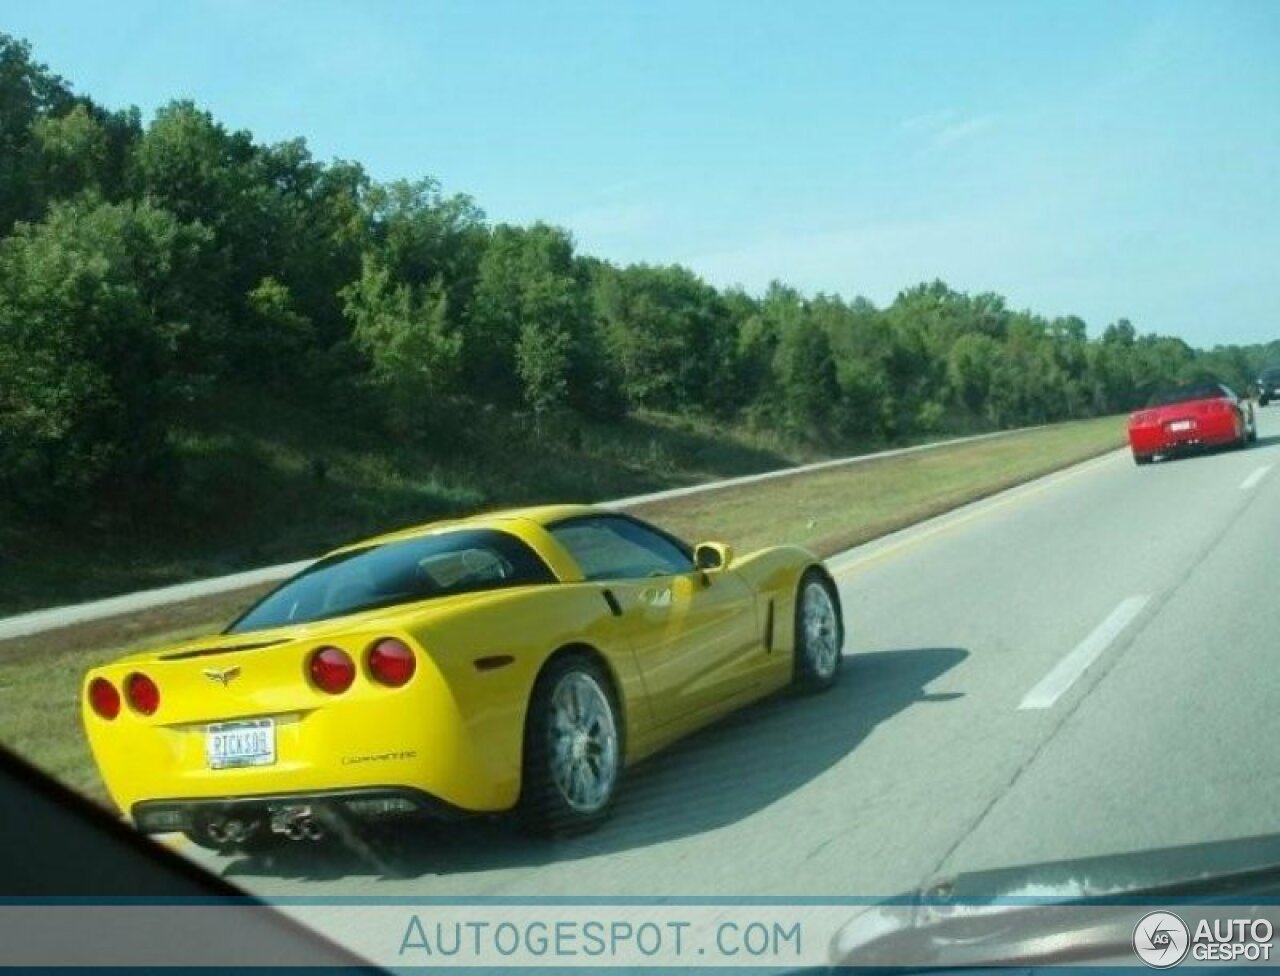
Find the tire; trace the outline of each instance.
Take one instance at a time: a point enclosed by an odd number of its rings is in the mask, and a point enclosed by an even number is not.
[[[526,727],[521,796],[517,810],[522,827],[533,833],[551,837],[584,832],[598,826],[609,815],[622,777],[624,745],[620,712],[611,683],[602,666],[585,654],[569,653],[552,659],[539,676],[532,693]]]
[[[1153,459],[1153,455],[1143,454],[1133,452],[1133,459],[1136,465],[1141,466],[1152,464]]]
[[[833,686],[837,681],[842,661],[844,630],[838,593],[831,579],[819,569],[811,567],[802,576],[797,592],[795,610],[793,683],[803,691],[819,691]]]

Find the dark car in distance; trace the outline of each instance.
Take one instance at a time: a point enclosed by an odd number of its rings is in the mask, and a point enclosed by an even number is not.
[[[1256,389],[1259,406],[1267,406],[1271,400],[1280,398],[1280,365],[1273,365],[1262,370],[1256,383]]]

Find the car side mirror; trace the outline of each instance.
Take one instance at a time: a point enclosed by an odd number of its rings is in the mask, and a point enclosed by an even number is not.
[[[724,543],[716,542],[703,542],[696,546],[694,552],[694,561],[697,568],[702,571],[707,572],[719,570],[728,566],[732,559],[733,553],[732,547]]]

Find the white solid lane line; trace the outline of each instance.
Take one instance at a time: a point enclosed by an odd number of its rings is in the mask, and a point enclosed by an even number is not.
[[[1254,470],[1240,485],[1241,490],[1247,490],[1252,488],[1258,484],[1266,475],[1274,465],[1264,465]]]
[[[1149,596],[1133,596],[1122,601],[1101,623],[1026,694],[1018,706],[1019,710],[1045,709],[1051,707],[1142,611],[1149,600]]]

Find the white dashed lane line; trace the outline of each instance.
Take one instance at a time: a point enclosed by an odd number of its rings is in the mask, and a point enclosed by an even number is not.
[[[1018,706],[1019,710],[1049,709],[1102,654],[1138,616],[1149,601],[1149,596],[1132,596],[1122,601],[1106,618],[1026,694]]]
[[[1265,465],[1256,469],[1247,476],[1240,486],[1241,490],[1249,490],[1256,486],[1267,474],[1274,465]]]

